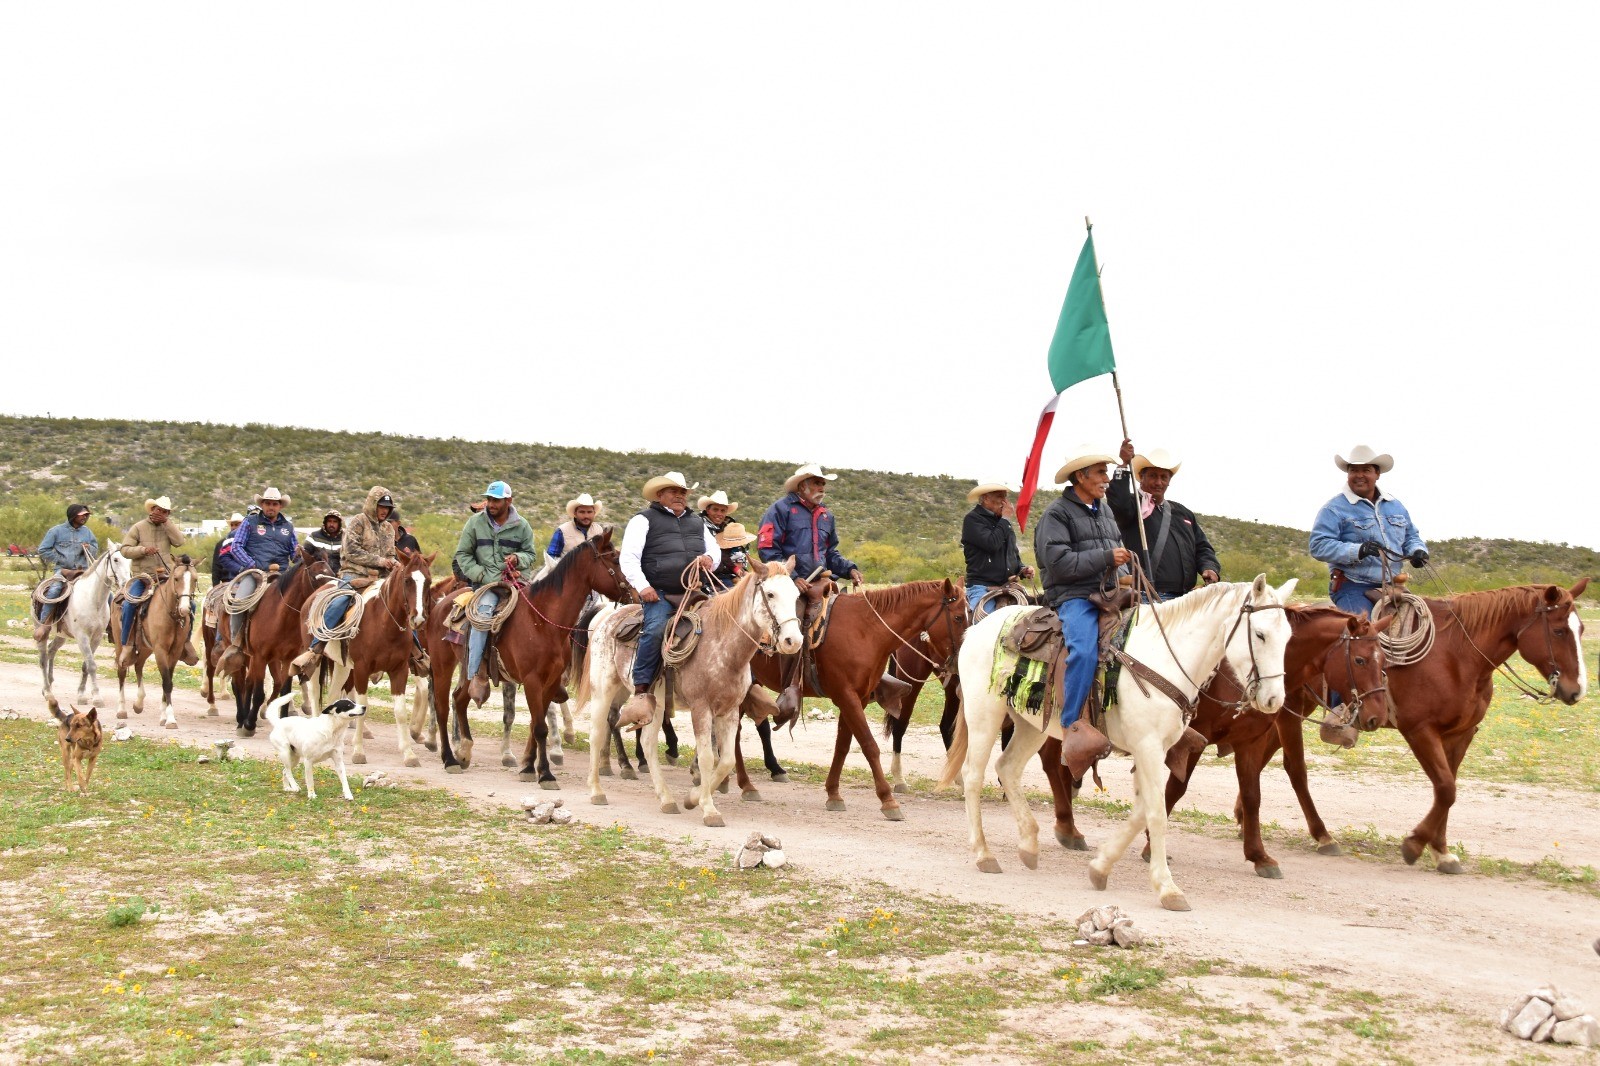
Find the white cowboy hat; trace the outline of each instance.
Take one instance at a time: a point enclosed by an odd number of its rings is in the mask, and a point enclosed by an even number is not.
[[[144,505],[147,512],[158,508],[169,512],[173,509],[170,499],[164,495],[154,499],[146,499]]]
[[[1101,463],[1118,464],[1118,459],[1091,444],[1083,443],[1069,450],[1067,460],[1057,471],[1054,479],[1057,484],[1065,484],[1071,474],[1090,466]]]
[[[258,504],[268,501],[276,501],[281,503],[282,505],[287,506],[291,503],[291,497],[282,493],[275,487],[268,487],[265,491],[255,496],[255,502]]]
[[[581,493],[576,497],[565,504],[566,513],[569,518],[573,517],[576,509],[581,506],[586,506],[595,508],[597,519],[603,512],[603,502],[595,500],[589,493]]]
[[[976,503],[980,497],[991,492],[1002,491],[1009,494],[1018,492],[1017,487],[1005,482],[996,480],[979,482],[976,486],[967,492],[967,502]]]
[[[1348,472],[1349,468],[1356,465],[1374,465],[1380,473],[1388,472],[1393,466],[1393,457],[1386,453],[1377,453],[1365,444],[1358,444],[1352,448],[1346,456],[1335,455],[1334,460],[1336,466],[1342,471]]]
[[[1160,448],[1150,450],[1147,454],[1135,454],[1131,464],[1132,473],[1136,478],[1147,468],[1165,469],[1176,475],[1181,464],[1181,458],[1173,453]]]
[[[786,492],[794,492],[800,482],[808,478],[820,478],[825,481],[834,481],[838,475],[824,473],[820,464],[810,463],[802,466],[784,482],[784,488]]]
[[[718,546],[723,549],[744,547],[757,539],[756,535],[748,532],[742,524],[737,522],[730,522],[723,530],[715,535],[715,539]]]
[[[241,524],[245,521],[245,517],[241,514],[235,511],[230,517],[229,524],[233,525],[237,524]]]
[[[702,511],[710,504],[718,504],[726,507],[729,516],[737,511],[739,504],[735,502],[730,502],[724,490],[718,490],[713,493],[699,498],[696,505],[696,510]]]
[[[673,487],[681,488],[687,490],[698,489],[698,481],[693,485],[687,484],[683,474],[674,470],[667,473],[650,479],[644,484],[642,492],[643,498],[653,503],[664,488]]]

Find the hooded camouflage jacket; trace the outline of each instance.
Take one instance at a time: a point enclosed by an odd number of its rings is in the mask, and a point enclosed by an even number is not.
[[[377,515],[377,501],[390,493],[383,486],[374,486],[369,492],[363,505],[361,513],[352,518],[345,528],[341,546],[340,578],[370,578],[382,576],[384,572],[379,564],[382,559],[396,559],[394,525],[386,521],[379,521]]]

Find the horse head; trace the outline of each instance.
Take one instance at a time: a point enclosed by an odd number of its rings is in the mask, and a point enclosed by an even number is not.
[[[636,592],[623,576],[620,564],[620,550],[612,544],[613,530],[608,527],[600,535],[585,542],[583,549],[593,548],[595,565],[591,573],[591,587],[601,595],[620,603],[632,603],[638,601]]]
[[[1533,616],[1517,633],[1517,650],[1523,659],[1539,670],[1549,683],[1556,698],[1569,705],[1576,704],[1587,692],[1587,673],[1581,645],[1583,627],[1575,602],[1587,587],[1589,579],[1585,577],[1569,589],[1554,584],[1542,587]]]
[[[122,555],[120,542],[108,542],[106,551],[102,558],[108,579],[113,588],[120,590],[131,580],[131,560]]]
[[[1342,704],[1351,709],[1353,725],[1365,731],[1372,731],[1389,724],[1390,718],[1387,689],[1386,659],[1378,638],[1392,623],[1396,616],[1391,614],[1376,622],[1360,616],[1349,616],[1345,622],[1345,630],[1324,654],[1320,668],[1330,690],[1339,694]]]
[[[1246,590],[1238,615],[1229,631],[1224,651],[1228,663],[1237,677],[1245,679],[1245,695],[1258,711],[1269,714],[1275,713],[1283,707],[1285,700],[1285,652],[1292,631],[1283,606],[1297,583],[1297,579],[1291,579],[1278,589],[1273,589],[1261,573]]]
[[[753,580],[753,609],[756,601],[763,605],[763,611],[752,611],[765,631],[764,635],[775,643],[781,654],[796,654],[801,650],[803,639],[797,612],[799,591],[793,579],[794,560],[792,556],[786,563],[768,562],[753,558],[750,563]]]
[[[171,576],[175,590],[173,613],[174,620],[186,625],[193,614],[193,603],[195,583],[195,569],[191,556],[181,554],[176,561],[177,565]]]
[[[412,629],[420,628],[426,624],[432,564],[437,554],[426,555],[401,548],[398,553],[402,564],[392,576],[395,582],[396,595],[403,595],[411,607],[410,624]]]

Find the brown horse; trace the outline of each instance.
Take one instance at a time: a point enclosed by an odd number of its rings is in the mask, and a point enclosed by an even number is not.
[[[524,688],[533,723],[518,778],[539,781],[544,788],[557,788],[549,766],[547,746],[547,705],[565,698],[560,683],[573,654],[570,634],[591,591],[621,602],[632,602],[635,594],[621,574],[619,550],[613,546],[609,530],[564,556],[546,576],[517,589],[519,602],[494,639],[502,676]],[[461,773],[470,763],[473,740],[467,714],[466,678],[452,691],[452,680],[466,656],[466,646],[446,639],[450,600],[447,596],[433,606],[426,626],[426,647],[432,668],[426,691],[419,699],[411,727],[414,737],[422,731],[425,695],[435,713],[441,759],[447,773]],[[452,749],[451,710],[459,746]]]
[[[1433,785],[1433,802],[1428,813],[1402,843],[1402,856],[1410,865],[1431,847],[1439,873],[1462,873],[1461,861],[1447,850],[1447,817],[1455,798],[1457,771],[1494,695],[1493,675],[1515,653],[1539,670],[1549,686],[1549,695],[1571,706],[1585,695],[1588,679],[1581,649],[1582,626],[1574,603],[1588,585],[1587,577],[1568,589],[1557,585],[1523,585],[1426,601],[1436,625],[1435,645],[1425,658],[1413,664],[1388,667],[1390,704],[1393,720]],[[1253,742],[1248,758],[1262,767],[1283,741],[1286,769],[1307,819],[1308,828],[1323,854],[1338,853],[1309,795],[1303,756],[1300,752],[1300,723],[1287,722]]]
[[[145,662],[154,656],[162,681],[162,710],[160,723],[163,728],[176,729],[177,723],[171,700],[174,667],[180,661],[189,638],[195,605],[196,569],[190,557],[183,554],[165,579],[159,583],[145,606],[144,616],[133,628],[134,652],[132,668],[134,672],[138,691],[133,703],[134,713],[142,713],[145,697],[143,674]],[[129,667],[118,665],[118,719],[127,719],[126,677]],[[113,624],[112,629],[117,642],[117,656],[120,664],[122,647],[120,624]]]
[[[379,674],[388,675],[400,751],[406,766],[421,765],[412,746],[406,697],[412,657],[415,651],[414,633],[425,625],[431,606],[430,569],[435,556],[399,549],[399,564],[385,575],[383,588],[366,605],[357,631],[350,639],[330,642],[322,666],[307,688],[308,707],[320,708],[340,696],[352,699],[366,714],[367,692],[370,681]],[[353,729],[352,763],[365,764],[364,729]],[[313,618],[301,618],[302,639],[309,643]]]
[[[826,783],[826,810],[841,811],[846,808],[839,786],[844,761],[853,737],[870,765],[884,818],[897,821],[905,817],[881,768],[879,749],[864,711],[891,655],[902,646],[923,647],[922,634],[942,633],[945,646],[958,648],[968,622],[962,586],[948,580],[924,581],[835,597],[825,640],[814,652],[815,677],[802,676],[803,695],[831,699],[839,713],[834,755]],[[760,653],[750,663],[755,683],[779,692],[782,685],[782,662],[778,655]],[[748,782],[741,757],[737,769],[742,790]]]
[[[936,630],[925,632],[923,641],[911,647],[898,647],[890,659],[889,673],[912,686],[902,702],[907,711],[897,717],[885,712],[882,732],[893,742],[889,775],[894,793],[904,794],[910,791],[902,772],[903,741],[922,690],[931,678],[941,685],[944,696],[939,728],[944,747],[948,750],[960,709],[959,677],[953,669],[945,670],[941,676],[938,667],[942,664],[952,664],[960,646],[950,647],[949,636]]]
[[[308,598],[332,576],[325,555],[309,543],[303,548],[304,558],[272,582],[253,611],[244,644],[244,654],[229,673],[235,700],[237,736],[248,737],[254,735],[261,709],[266,703],[265,679],[270,672],[273,682],[272,700],[278,698],[290,685],[289,664],[306,647],[301,613]],[[218,625],[217,658],[227,646],[233,618],[222,612]]]

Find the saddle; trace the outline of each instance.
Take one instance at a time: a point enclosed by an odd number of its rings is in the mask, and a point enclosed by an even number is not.
[[[978,601],[973,614],[975,619],[980,618],[1002,607],[1009,606],[1025,607],[1038,605],[1033,596],[1021,585],[1014,580],[1004,585],[990,588]]]
[[[636,644],[643,627],[643,608],[635,603],[618,608],[613,636],[618,644]],[[663,636],[663,648],[680,646],[694,639],[694,635],[699,626],[698,618],[692,607],[678,617],[676,626]]]

